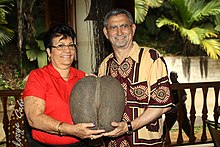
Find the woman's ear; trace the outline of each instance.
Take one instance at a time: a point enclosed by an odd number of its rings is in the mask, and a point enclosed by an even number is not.
[[[47,48],[46,51],[47,55],[50,56],[51,52],[49,48]]]
[[[47,47],[46,52],[48,56],[48,61],[50,61],[51,56],[51,52],[49,48],[48,49]]]

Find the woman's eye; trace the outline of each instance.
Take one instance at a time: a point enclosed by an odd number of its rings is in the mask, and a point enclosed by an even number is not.
[[[60,44],[62,45],[58,45],[57,48],[64,48],[66,46],[64,45]]]

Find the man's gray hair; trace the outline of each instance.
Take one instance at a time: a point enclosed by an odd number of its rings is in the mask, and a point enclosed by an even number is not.
[[[108,24],[108,20],[111,16],[115,16],[121,14],[125,14],[128,18],[131,24],[135,23],[134,22],[133,18],[131,14],[131,13],[124,9],[119,8],[115,8],[117,9],[114,9],[107,13],[105,16],[103,24],[105,28],[106,27],[107,29]]]

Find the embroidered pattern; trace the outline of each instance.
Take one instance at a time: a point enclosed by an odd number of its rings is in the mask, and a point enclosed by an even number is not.
[[[110,75],[113,77],[117,77],[118,75],[118,65],[115,61],[112,60],[111,64],[110,62]]]
[[[159,88],[155,90],[152,94],[152,98],[156,101],[160,103],[164,103],[169,99],[170,95],[169,88],[168,87],[160,86]]]
[[[141,85],[135,87],[131,87],[130,91],[131,95],[137,99],[138,100],[142,100],[147,98],[148,90],[149,89],[145,86]]]
[[[120,144],[120,147],[130,147],[130,146],[127,140],[123,140]]]
[[[128,89],[127,91],[128,87],[127,89],[127,84],[123,82],[121,85],[123,87],[125,96],[125,105],[127,105],[127,93]]]
[[[125,114],[124,112],[123,117],[123,119],[122,120],[126,122],[131,120],[129,118],[129,117],[126,112]]]
[[[117,144],[115,140],[111,140],[108,144],[108,147],[117,147]]]
[[[131,71],[133,66],[133,62],[131,58],[127,58],[119,67],[119,72],[120,76],[124,78],[128,77]]]

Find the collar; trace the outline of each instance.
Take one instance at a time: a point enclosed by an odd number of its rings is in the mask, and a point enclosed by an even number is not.
[[[49,62],[49,65],[47,67],[49,74],[57,78],[62,78],[60,74],[54,67],[51,62],[50,64]],[[70,72],[69,79],[70,79],[77,76],[76,71],[77,70],[71,67],[70,68]]]
[[[131,57],[134,61],[138,63],[139,61],[139,56],[140,48],[138,44],[134,41],[133,42],[133,46],[131,50],[126,58]],[[113,58],[117,63],[116,57],[115,59],[115,55],[113,52],[110,56],[110,58]]]
[[[133,42],[133,47],[131,51],[129,52],[128,57],[131,57],[134,61],[138,63],[139,61],[139,56],[140,48],[138,44],[134,41]]]

